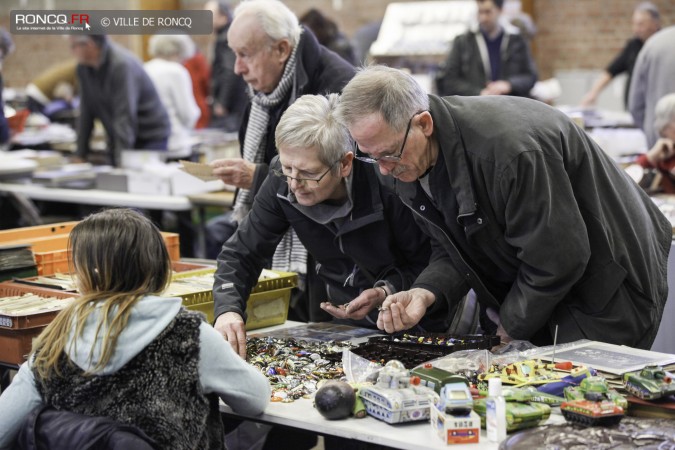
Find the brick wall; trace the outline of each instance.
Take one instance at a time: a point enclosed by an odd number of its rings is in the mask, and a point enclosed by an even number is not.
[[[556,70],[583,69],[603,69],[623,47],[627,39],[631,38],[631,18],[633,10],[638,1],[634,0],[534,0],[534,15],[538,29],[534,47],[534,55],[540,71],[541,78],[551,77]],[[675,25],[675,3],[671,0],[652,0],[661,12],[663,26]]]
[[[584,69],[603,69],[622,47],[631,34],[630,20],[632,11],[638,0],[533,0],[533,16],[539,31],[533,42],[534,56],[539,68],[541,78],[549,78],[557,70]],[[15,36],[16,52],[5,60],[3,74],[7,86],[23,87],[35,75],[45,68],[70,56],[67,40],[57,37],[31,36]],[[334,20],[349,37],[361,26],[381,18],[389,1],[385,0],[286,0],[286,4],[299,16],[312,7],[318,8]],[[26,9],[43,9],[47,2],[60,9],[86,9],[91,0],[26,0]],[[660,9],[664,26],[675,25],[675,2],[671,0],[652,0]],[[0,26],[8,27],[9,10],[20,8],[21,0],[3,0],[0,6]],[[106,9],[133,9],[138,0],[107,0]],[[138,52],[138,39],[125,36],[115,36],[114,40]],[[205,0],[181,0],[183,9],[201,8]],[[209,39],[205,37],[196,37],[196,42],[208,54]]]

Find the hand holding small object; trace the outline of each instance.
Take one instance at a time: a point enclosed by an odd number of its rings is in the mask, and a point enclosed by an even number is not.
[[[342,305],[336,306],[329,302],[324,302],[320,304],[321,308],[336,318],[344,319],[361,320],[372,310],[378,307],[384,299],[386,292],[384,288],[379,287],[364,290],[359,296],[348,302]]]
[[[256,165],[241,158],[227,158],[213,161],[210,165],[213,169],[213,175],[218,177],[226,184],[235,186],[242,189],[250,189],[252,185],[255,172]]]
[[[425,289],[419,288],[415,288],[410,290],[400,292],[387,296],[379,309],[380,311],[377,322],[378,328],[389,333],[406,330],[417,324],[424,316],[427,310],[435,301],[435,297],[433,293]]]

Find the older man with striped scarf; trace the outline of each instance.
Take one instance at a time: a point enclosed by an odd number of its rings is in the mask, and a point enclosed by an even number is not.
[[[352,66],[336,54],[320,45],[311,31],[299,25],[297,17],[283,3],[276,0],[249,0],[241,3],[234,12],[234,18],[228,33],[228,41],[236,57],[234,71],[247,82],[250,101],[239,132],[243,158],[222,159],[211,162],[213,173],[225,182],[238,188],[233,211],[210,221],[207,229],[207,256],[213,258],[219,253],[223,243],[233,234],[239,222],[248,214],[256,194],[268,172],[268,164],[277,153],[274,143],[274,131],[282,114],[295,99],[305,94],[339,93],[356,72]],[[279,270],[298,272],[302,275],[307,273],[307,253],[295,234],[290,232],[281,242],[274,257],[272,267]]]

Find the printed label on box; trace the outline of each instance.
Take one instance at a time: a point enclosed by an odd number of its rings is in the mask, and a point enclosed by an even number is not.
[[[458,417],[443,413],[435,407],[431,407],[431,413],[430,422],[432,427],[438,436],[447,444],[462,444],[479,443],[480,439],[480,417],[473,410],[469,416]]]

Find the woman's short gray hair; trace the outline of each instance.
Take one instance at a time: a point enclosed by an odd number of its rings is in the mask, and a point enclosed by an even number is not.
[[[278,149],[286,147],[311,148],[317,148],[319,160],[326,166],[331,166],[348,152],[353,150],[353,143],[347,129],[337,119],[335,112],[340,99],[338,94],[330,94],[326,96],[314,95],[306,95],[301,97],[288,107],[280,119],[275,132],[276,145]]]
[[[234,18],[244,14],[249,14],[255,16],[265,33],[271,40],[276,41],[283,39],[287,39],[293,49],[298,44],[302,30],[297,17],[288,7],[278,0],[243,0],[237,7],[234,12]]]
[[[148,53],[153,57],[165,58],[165,59],[177,57],[182,61],[188,57],[189,50],[186,45],[184,38],[177,35],[162,34],[158,34],[151,37],[148,44]]]
[[[660,98],[655,107],[655,113],[654,128],[658,135],[663,129],[671,123],[675,123],[675,93],[671,93]]]
[[[429,109],[429,101],[427,93],[412,76],[400,70],[378,65],[360,69],[353,79],[349,82],[343,90],[337,112],[339,118],[348,127],[360,119],[375,113],[379,113],[387,125],[396,129],[403,129],[414,113]]]

